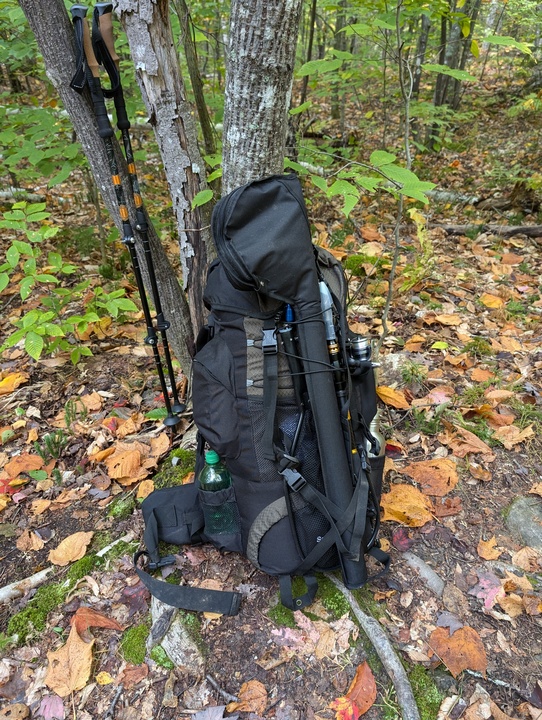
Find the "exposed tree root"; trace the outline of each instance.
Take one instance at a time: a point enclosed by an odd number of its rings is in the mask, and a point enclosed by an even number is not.
[[[394,685],[403,720],[420,720],[420,716],[409,679],[403,667],[384,630],[374,618],[364,613],[353,595],[338,578],[331,574],[326,574],[347,599],[356,618],[374,647],[385,669]]]

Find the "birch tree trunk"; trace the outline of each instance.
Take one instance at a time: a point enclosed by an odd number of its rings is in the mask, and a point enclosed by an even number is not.
[[[283,172],[287,129],[287,115],[289,110],[296,46],[302,0],[232,0],[230,20],[229,49],[227,58],[223,142],[223,194],[245,183],[271,174]]]
[[[128,38],[139,84],[151,123],[154,128],[172,198],[179,236],[181,260],[184,285],[188,293],[190,313],[193,327],[197,330],[204,322],[203,287],[208,263],[214,252],[210,231],[210,212],[207,206],[192,208],[191,203],[196,194],[207,187],[203,160],[198,147],[196,127],[186,95],[183,79],[180,73],[169,17],[169,0],[116,0],[114,7],[120,17]]]
[[[105,204],[118,228],[122,228],[103,141],[98,134],[92,105],[87,92],[82,97],[69,87],[76,65],[72,24],[62,0],[20,0],[20,5],[36,38],[40,52],[43,57],[47,75],[58,94],[70,118]],[[193,339],[193,332],[186,299],[154,228],[149,223],[149,237],[165,316],[172,325],[168,335],[174,352],[186,375],[190,374]],[[114,143],[124,184],[133,228],[136,224],[134,208],[131,202],[125,163],[117,143]],[[142,243],[136,243],[142,271],[145,277],[145,260],[140,248]]]

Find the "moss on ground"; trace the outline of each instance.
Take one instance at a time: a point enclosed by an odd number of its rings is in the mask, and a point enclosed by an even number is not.
[[[194,471],[196,456],[196,451],[179,448],[172,451],[164,462],[162,463],[158,472],[153,478],[155,488],[158,489],[175,485],[181,485],[187,474]],[[171,461],[177,457],[177,464],[173,465]]]
[[[133,493],[123,493],[114,498],[107,508],[107,515],[115,519],[120,520],[127,519],[133,512],[136,506],[135,498]]]
[[[7,632],[9,636],[16,636],[16,642],[20,645],[24,643],[28,637],[38,632],[42,632],[46,627],[46,620],[49,613],[63,603],[66,597],[72,583],[68,582],[46,585],[39,588],[34,596],[23,610],[11,617],[8,623]]]
[[[68,568],[66,576],[73,586],[76,582],[80,579],[87,575],[103,562],[102,558],[97,557],[97,554],[91,553],[76,561]]]
[[[145,623],[131,627],[124,632],[121,639],[121,648],[122,654],[125,660],[135,665],[139,665],[144,662],[146,655],[146,642],[149,631],[149,623]]]
[[[178,617],[180,621],[186,629],[190,638],[204,657],[208,652],[208,647],[203,638],[201,632],[201,622],[199,616],[195,613],[183,610],[179,610]]]
[[[435,720],[444,696],[438,688],[429,671],[421,665],[415,665],[409,673],[409,677],[412,687],[413,692],[420,714],[421,720]]]

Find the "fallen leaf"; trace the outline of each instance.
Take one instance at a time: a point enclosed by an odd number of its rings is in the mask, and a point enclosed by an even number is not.
[[[494,460],[495,456],[490,447],[473,433],[457,425],[453,425],[451,430],[439,434],[438,438],[440,442],[450,447],[456,456],[462,458],[471,453],[480,453],[484,455],[488,462]]]
[[[262,716],[267,704],[267,691],[264,685],[260,682],[256,680],[251,680],[242,684],[239,693],[239,702],[232,702],[227,705],[227,711],[230,712],[238,711],[243,712],[252,712]]]
[[[10,394],[20,386],[28,381],[30,376],[24,372],[14,372],[16,373],[11,373],[5,377],[0,381],[0,395]]]
[[[37,441],[39,436],[38,433],[38,429],[34,427],[29,430],[28,435],[26,441],[27,445],[33,443]]]
[[[480,297],[480,302],[485,306],[491,309],[498,309],[504,307],[504,300],[497,296],[487,293],[483,293]]]
[[[485,391],[484,396],[489,400],[495,405],[499,404],[499,403],[509,399],[515,395],[514,391],[510,391],[502,389],[489,389]]]
[[[534,484],[528,492],[530,493],[528,494],[534,494],[538,495],[542,497],[542,482],[539,482]]]
[[[435,318],[440,324],[447,326],[458,326],[463,322],[463,318],[458,314],[448,314],[444,314],[436,315]]]
[[[439,519],[459,514],[463,509],[461,497],[454,497],[452,498],[441,498],[440,501],[435,501],[433,510],[435,517]]]
[[[89,394],[79,396],[79,399],[86,409],[86,410],[90,412],[94,412],[98,411],[102,408],[103,400],[99,393],[95,391]]]
[[[154,489],[154,484],[153,480],[143,480],[140,484],[137,489],[137,499],[143,499],[147,497]]]
[[[469,472],[471,475],[473,477],[484,482],[488,482],[492,479],[492,475],[490,471],[478,465],[471,463],[469,466]]]
[[[509,595],[506,595],[498,600],[498,603],[500,606],[508,616],[513,618],[521,615],[524,611],[524,607],[523,602],[521,597],[513,593]]]
[[[472,381],[477,382],[484,382],[492,379],[496,376],[494,373],[484,368],[474,367],[470,373],[470,377]]]
[[[505,594],[498,577],[493,573],[489,571],[477,571],[478,577],[478,583],[467,592],[483,601],[483,606],[485,610],[490,610]]]
[[[134,665],[128,664],[119,674],[116,680],[117,684],[122,684],[126,688],[132,688],[148,676],[149,670],[148,666],[145,662],[140,665]]]
[[[109,476],[113,479],[130,477],[136,475],[141,465],[141,452],[137,449],[133,449],[113,454],[105,460]]]
[[[496,547],[496,540],[495,535],[487,541],[480,540],[477,547],[477,551],[480,557],[486,560],[493,560],[497,559],[501,555],[504,550]]]
[[[397,409],[405,410],[410,409],[410,404],[402,391],[395,390],[386,386],[378,386],[376,390],[379,398],[387,405],[389,405]]]
[[[403,468],[403,472],[421,485],[423,491],[429,495],[441,497],[445,495],[453,489],[457,484],[459,480],[455,462],[448,458],[434,458],[436,459],[427,460],[410,464]]]
[[[17,478],[22,472],[27,474],[32,471],[41,469],[44,464],[44,460],[39,455],[26,453],[21,453],[5,465],[4,469],[11,478]]]
[[[28,706],[22,703],[15,703],[3,708],[0,712],[0,718],[4,719],[15,720],[24,720],[30,717],[30,710]]]
[[[535,435],[532,424],[523,430],[514,425],[506,425],[498,428],[494,433],[493,437],[503,444],[503,445],[507,450],[511,450],[515,445]]]
[[[526,546],[512,556],[512,564],[528,572],[539,572],[540,568],[540,555],[536,549]]]
[[[44,547],[45,543],[36,533],[26,529],[17,540],[16,545],[17,549],[23,552],[37,551],[40,550]]]
[[[85,555],[87,547],[91,540],[94,534],[93,532],[77,532],[67,537],[59,544],[57,548],[50,551],[48,558],[50,562],[56,565],[63,566],[67,565],[71,562],[80,559]]]
[[[431,634],[429,641],[430,647],[446,666],[453,676],[457,677],[463,670],[468,669],[480,672],[485,677],[487,665],[487,656],[481,638],[475,630],[467,625],[456,630],[451,637],[447,628],[437,627]]]
[[[79,635],[75,626],[72,627],[66,644],[56,651],[49,651],[47,654],[49,665],[44,681],[47,686],[61,697],[65,697],[76,691],[85,687],[90,676],[93,658],[92,650],[94,643],[94,639],[86,643]]]
[[[76,627],[78,633],[81,637],[86,633],[89,627],[96,627],[112,629],[122,631],[123,629],[116,620],[112,619],[89,607],[84,606],[80,606],[72,618],[72,625]]]
[[[377,690],[375,678],[368,663],[366,661],[357,667],[355,676],[345,696],[352,700],[358,709],[360,715],[365,714],[374,703],[377,696]]]
[[[113,677],[107,672],[103,671],[99,673],[98,673],[95,678],[98,685],[102,686],[110,684],[114,682],[114,681]]]
[[[528,615],[535,616],[542,614],[542,599],[538,596],[530,594],[523,596],[522,600],[525,610]]]
[[[390,487],[390,492],[383,494],[381,500],[381,504],[384,511],[382,518],[383,521],[391,520],[412,527],[421,527],[433,519],[433,507],[431,501],[416,488],[408,484],[395,484]]]
[[[359,710],[353,700],[345,696],[333,700],[328,707],[335,712],[335,720],[358,720],[360,716]]]
[[[64,704],[62,700],[58,695],[54,694],[55,695],[47,695],[42,698],[38,712],[38,716],[43,716],[44,720],[64,720],[65,716],[64,708]]]

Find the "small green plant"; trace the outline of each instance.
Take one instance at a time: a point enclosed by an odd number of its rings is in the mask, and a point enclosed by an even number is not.
[[[150,654],[151,658],[156,662],[156,664],[169,670],[173,670],[175,666],[173,662],[169,658],[165,650],[161,645],[156,645],[152,650]]]
[[[437,435],[442,429],[442,415],[446,407],[445,403],[443,406],[434,410],[412,408],[412,428],[421,433],[431,436]]]
[[[85,420],[88,415],[88,411],[84,404],[76,399],[72,398],[65,403],[64,410],[64,421],[66,426],[70,431],[75,422]]]
[[[405,293],[423,280],[434,277],[436,270],[436,263],[432,241],[427,229],[426,220],[417,209],[410,209],[409,214],[416,227],[416,233],[421,252],[417,254],[414,262],[406,265],[401,274],[403,281],[400,287],[400,292]]]
[[[423,385],[427,377],[428,369],[425,365],[408,359],[401,368],[401,374],[403,382],[407,385],[419,384]]]
[[[510,300],[506,305],[506,311],[508,315],[515,317],[521,316],[527,314],[527,310],[526,306],[522,303],[518,301],[514,300]]]
[[[465,352],[475,358],[482,358],[496,354],[495,353],[490,343],[485,339],[477,336],[465,344],[464,349]]]
[[[118,289],[107,293],[101,286],[94,288],[93,295],[86,307],[87,312],[95,313],[100,317],[107,316],[111,316],[116,319],[121,313],[128,312],[137,312],[138,308],[133,301],[126,297],[124,288]]]
[[[55,429],[57,430],[43,436],[41,444],[39,441],[34,442],[34,447],[37,453],[44,461],[46,463],[51,459],[59,459],[61,456],[69,441],[69,438],[62,429]]]

